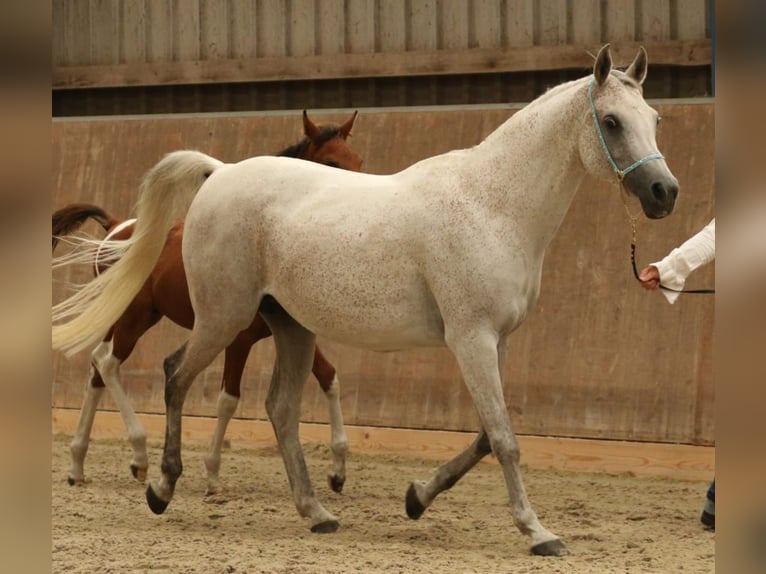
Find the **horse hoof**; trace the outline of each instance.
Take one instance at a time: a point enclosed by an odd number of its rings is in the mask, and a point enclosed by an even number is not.
[[[82,485],[85,483],[85,479],[76,479],[70,476],[67,477],[67,482],[69,486],[77,486]]]
[[[315,533],[323,534],[328,533],[333,533],[338,530],[340,525],[338,520],[328,520],[323,522],[316,524],[311,527],[311,531]]]
[[[339,494],[342,492],[345,482],[345,478],[340,477],[336,474],[328,474],[327,479],[328,477],[328,483],[332,491],[333,491]]]
[[[421,503],[418,497],[413,483],[411,483],[406,494],[406,512],[409,518],[415,520],[420,518],[427,508]]]
[[[147,477],[147,468],[141,468],[134,464],[130,465],[131,472],[134,478],[139,482],[144,483]]]
[[[531,552],[535,555],[544,556],[564,556],[569,553],[563,542],[559,539],[554,539],[536,545],[531,548]]]
[[[146,490],[146,499],[149,507],[153,513],[158,515],[163,513],[167,507],[169,503],[159,498],[155,493],[151,485],[149,485]]]

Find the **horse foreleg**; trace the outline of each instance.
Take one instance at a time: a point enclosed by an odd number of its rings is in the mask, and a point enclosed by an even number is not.
[[[527,497],[519,468],[520,452],[518,442],[512,429],[509,415],[504,400],[499,365],[499,348],[504,346],[505,340],[498,341],[496,334],[485,328],[466,332],[460,331],[447,338],[448,345],[456,356],[466,385],[470,392],[484,428],[488,436],[491,448],[502,468],[510,499],[514,523],[521,532],[531,538],[532,553],[544,555],[562,555],[566,553],[566,548],[557,536],[543,527],[539,521]]]
[[[345,430],[340,402],[340,392],[336,369],[324,356],[318,346],[315,349],[312,371],[325,394],[328,404],[328,411],[331,429],[331,448],[333,455],[334,472],[328,473],[328,484],[333,491],[338,493],[342,492],[346,477],[346,462],[348,447],[348,441]]]
[[[134,453],[130,466],[133,476],[141,482],[145,482],[148,465],[148,459],[146,447],[146,433],[144,427],[138,419],[120,381],[119,372],[121,361],[114,353],[114,338],[99,344],[92,353],[93,364],[100,374],[125,423],[128,435],[128,439],[132,446]]]
[[[278,441],[297,510],[302,517],[309,518],[312,532],[323,533],[334,532],[339,526],[338,520],[324,508],[315,497],[299,438],[299,423],[302,389],[310,371],[315,343],[315,336],[285,314],[264,315],[274,335],[277,353],[277,358],[266,402],[266,408]]]
[[[76,430],[70,445],[72,464],[67,480],[69,485],[85,484],[86,480],[84,473],[84,461],[88,450],[90,437],[95,416],[104,388],[103,382],[97,370],[91,364],[90,374],[83,404],[80,413]]]

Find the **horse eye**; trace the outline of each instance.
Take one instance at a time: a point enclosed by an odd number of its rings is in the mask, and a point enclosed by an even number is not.
[[[339,166],[340,165],[336,162],[332,160],[328,160],[322,163],[330,167],[338,168]]]
[[[608,128],[613,129],[618,128],[619,124],[617,120],[614,116],[610,115],[606,115],[608,116],[605,116],[603,121]]]

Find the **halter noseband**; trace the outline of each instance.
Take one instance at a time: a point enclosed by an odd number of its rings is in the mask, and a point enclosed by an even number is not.
[[[624,169],[620,169],[616,163],[608,147],[601,128],[596,112],[593,95],[593,90],[595,79],[591,78],[588,88],[588,95],[590,106],[592,116],[597,134],[604,150],[605,154],[613,169],[620,184],[626,175],[649,161],[660,159],[664,159],[664,156],[658,152],[651,153],[636,161]]]

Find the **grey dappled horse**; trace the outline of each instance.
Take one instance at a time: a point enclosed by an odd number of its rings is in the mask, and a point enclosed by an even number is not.
[[[425,159],[396,174],[383,176],[346,172],[284,158],[258,157],[227,166],[198,152],[177,152],[167,156],[146,175],[138,207],[138,223],[128,251],[111,269],[54,310],[54,320],[78,316],[53,328],[53,346],[71,352],[96,344],[132,297],[127,284],[139,289],[152,267],[170,223],[188,210],[182,251],[196,320],[189,342],[165,360],[167,421],[161,479],[147,486],[147,500],[153,512],[164,512],[181,472],[181,414],[186,393],[196,376],[260,311],[274,334],[277,360],[266,404],[278,440],[297,509],[318,532],[333,532],[340,523],[315,498],[298,437],[301,391],[309,373],[316,334],[350,345],[384,352],[418,346],[446,346],[454,353],[480,417],[482,430],[469,448],[439,468],[430,480],[412,482],[405,501],[409,516],[418,518],[441,491],[450,488],[485,455],[493,451],[503,469],[516,527],[529,537],[534,553],[559,555],[567,551],[558,537],[541,525],[527,497],[519,469],[519,449],[504,402],[501,380],[508,338],[530,312],[538,297],[543,256],[586,173],[606,180],[618,175],[628,192],[637,197],[647,218],[661,218],[671,213],[679,187],[655,144],[658,115],[643,99],[641,86],[648,68],[643,48],[625,73],[613,69],[608,45],[597,55],[593,75],[555,87],[515,114],[477,146]]]

